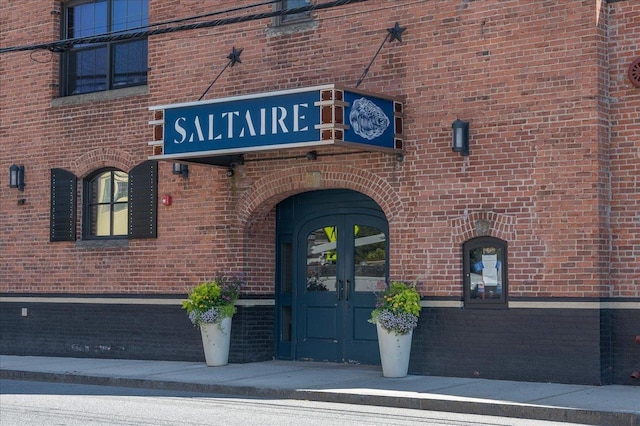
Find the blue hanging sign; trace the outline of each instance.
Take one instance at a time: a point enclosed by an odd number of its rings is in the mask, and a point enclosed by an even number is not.
[[[148,144],[154,146],[154,154],[150,159],[185,159],[199,157],[209,157],[272,149],[279,149],[331,145],[356,146],[367,149],[397,152],[402,150],[402,104],[397,100],[329,85],[316,87],[226,98],[209,101],[151,107],[155,119],[149,122],[154,126],[154,140]]]

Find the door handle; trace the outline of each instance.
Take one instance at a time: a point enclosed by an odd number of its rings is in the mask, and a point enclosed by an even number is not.
[[[346,280],[346,285],[343,290],[344,290],[344,298],[347,302],[349,299],[349,294],[350,284],[350,280]]]
[[[343,280],[337,280],[337,300],[340,301],[342,297],[343,289],[344,289]]]

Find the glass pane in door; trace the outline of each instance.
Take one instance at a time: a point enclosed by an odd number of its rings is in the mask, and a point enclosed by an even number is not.
[[[470,266],[469,283],[468,281],[470,299],[501,299],[503,286],[503,271],[504,253],[502,247],[489,245],[483,246],[471,249],[468,253],[469,257],[468,261]]]
[[[337,234],[338,230],[336,226],[328,226],[317,229],[307,235],[306,283],[306,292],[336,292],[336,287],[337,273],[336,269],[337,265]]]
[[[354,225],[354,266],[355,274],[354,279],[355,285],[353,291],[358,292],[372,292],[376,291],[376,286],[380,283],[384,283],[387,275],[386,267],[387,263],[386,242],[386,236],[384,231],[374,226],[358,225]]]

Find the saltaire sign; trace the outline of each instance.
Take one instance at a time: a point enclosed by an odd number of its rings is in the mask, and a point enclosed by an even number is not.
[[[210,157],[264,150],[333,145],[356,146],[365,149],[395,152],[402,150],[402,103],[394,99],[338,87],[333,85],[315,87],[226,98],[207,101],[150,107],[155,119],[149,122],[154,126],[154,140],[148,143],[154,147],[154,154],[150,159],[182,159]]]

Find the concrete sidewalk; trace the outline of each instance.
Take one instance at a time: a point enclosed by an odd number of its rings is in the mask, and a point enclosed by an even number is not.
[[[295,399],[397,407],[474,414],[492,415],[598,425],[629,425],[640,426],[640,387],[616,385],[606,386],[591,386],[503,381],[477,378],[455,378],[411,375],[400,379],[383,378],[380,367],[309,362],[273,361],[243,364],[232,364],[222,367],[208,367],[203,363],[187,362],[70,358],[17,356],[0,355],[0,379],[31,380],[215,393],[275,399]]]

